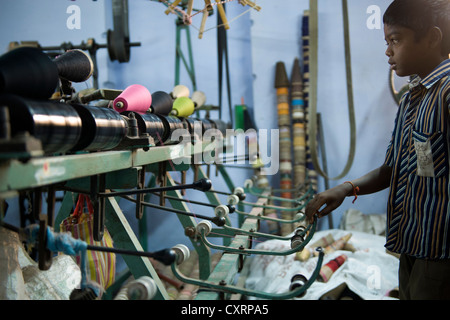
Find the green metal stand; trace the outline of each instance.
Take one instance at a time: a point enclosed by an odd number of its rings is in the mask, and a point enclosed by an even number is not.
[[[197,91],[196,85],[196,81],[194,65],[191,40],[190,31],[189,26],[185,25],[182,20],[178,17],[176,24],[176,48],[175,71],[175,85],[180,84],[180,65],[181,61],[182,61],[192,83],[192,87],[193,91]],[[181,44],[181,32],[185,30],[187,45],[189,62],[187,61],[182,49]]]

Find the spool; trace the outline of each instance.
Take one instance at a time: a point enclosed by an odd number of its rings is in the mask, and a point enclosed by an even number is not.
[[[30,47],[20,47],[6,53],[0,57],[0,93],[10,93],[34,99],[47,99],[51,97],[57,87],[59,80],[58,71],[57,67],[49,57],[39,49]]]
[[[227,197],[227,203],[231,205],[235,205],[239,203],[239,197],[237,195],[233,194]]]
[[[82,150],[89,151],[108,150],[116,148],[126,135],[128,130],[126,121],[114,110],[107,108],[84,105],[73,105],[73,107],[77,112],[82,120],[82,132],[80,141],[73,147],[72,151],[77,151]]]
[[[179,97],[189,97],[190,93],[189,89],[184,85],[176,85],[173,89],[170,95],[171,95],[172,99],[176,99]]]
[[[172,109],[173,101],[172,97],[168,93],[161,91],[157,91],[152,94],[152,101],[151,106],[149,110],[149,112],[157,114],[165,115],[169,115]]]
[[[245,192],[243,188],[241,187],[236,187],[233,192],[233,194],[238,196],[241,201],[245,200]]]
[[[224,137],[226,136],[226,131],[227,129],[231,129],[231,126],[225,122],[221,120],[217,119],[213,119],[215,120],[209,120],[214,123],[216,129],[217,129],[221,132]]]
[[[210,233],[212,229],[212,225],[211,225],[210,221],[206,220],[202,220],[197,224],[196,231],[200,234],[204,233],[205,237],[206,236]]]
[[[93,61],[91,59],[86,53],[81,50],[68,50],[63,54],[55,58],[53,61],[56,65],[58,70],[59,77],[66,80],[74,82],[83,82],[89,79],[93,73],[94,69]]]
[[[211,120],[205,118],[200,120],[202,123],[203,135],[207,130],[212,129],[217,129],[215,122]]]
[[[74,108],[70,105],[46,100],[42,101],[30,99],[10,94],[0,95],[0,103],[8,107],[10,118],[10,123],[11,137],[22,132],[28,132],[37,139],[41,141],[44,153],[63,153],[72,149],[78,142],[82,134],[82,120]]]
[[[308,280],[307,279],[304,275],[300,274],[297,274],[292,277],[291,282],[289,289],[291,291],[293,291],[300,287],[301,287],[305,286]],[[300,298],[306,295],[306,290],[305,290],[296,297]]]
[[[190,252],[187,246],[183,244],[178,244],[171,248],[174,250],[177,256],[177,258],[176,262],[178,265],[189,259],[190,255]]]
[[[291,248],[293,249],[299,247],[304,241],[305,240],[304,235],[301,234],[305,231],[305,227],[301,226],[295,230],[294,236],[291,239]]]
[[[179,97],[174,100],[172,108],[171,114],[178,117],[187,117],[193,114],[193,113],[195,109],[194,103],[190,98],[186,97]]]
[[[127,111],[120,114],[129,117],[132,112],[137,121],[139,131],[140,135],[146,133],[156,141],[160,141],[164,134],[164,126],[163,122],[157,115],[148,113],[144,114],[141,114],[129,111]]]
[[[158,290],[156,285],[153,279],[147,276],[143,276],[138,279],[131,282],[127,285],[127,296],[129,300],[149,300],[153,299],[156,294]]]
[[[201,120],[196,118],[184,118],[183,120],[186,124],[186,126],[191,136],[195,136],[193,135],[201,133],[203,134],[203,124]]]
[[[132,111],[143,114],[147,112],[151,106],[152,102],[152,96],[146,87],[138,84],[133,85],[129,86],[114,100],[113,105],[114,109],[119,112]]]
[[[338,268],[342,266],[347,259],[347,256],[343,254],[334,259],[330,261],[325,265],[321,268],[318,278],[318,281],[326,283],[327,282],[328,282],[331,277]]]
[[[186,126],[184,122],[180,119],[174,116],[172,116],[156,115],[162,120],[164,127],[164,135],[160,138],[162,139],[158,139],[157,145],[161,145],[177,143],[180,142],[177,140],[172,140],[172,134],[175,130],[180,129],[186,129]]]
[[[206,100],[206,95],[201,91],[194,91],[191,98],[194,103],[196,109],[199,108],[205,104]]]
[[[230,212],[229,208],[225,205],[217,205],[219,206],[215,207],[214,212],[217,217],[219,217],[219,218],[228,216],[229,212]]]

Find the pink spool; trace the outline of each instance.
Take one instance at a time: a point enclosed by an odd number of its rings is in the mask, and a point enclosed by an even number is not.
[[[146,87],[138,84],[133,85],[129,86],[114,100],[113,105],[114,109],[119,112],[132,111],[142,114],[146,113],[150,107],[152,103],[152,98],[151,94]]]

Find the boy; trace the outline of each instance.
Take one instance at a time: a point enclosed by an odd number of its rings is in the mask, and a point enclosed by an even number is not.
[[[347,196],[354,196],[373,193],[390,187],[387,210],[386,249],[400,254],[399,279],[400,299],[450,299],[450,197],[448,115],[450,102],[450,62],[449,58],[450,46],[450,0],[394,0],[388,8],[383,17],[385,37],[387,44],[386,54],[389,58],[388,62],[399,77],[415,75],[410,84],[410,89],[402,98],[396,118],[392,138],[387,151],[385,161],[381,166],[362,177],[342,184],[318,194],[306,205],[306,218],[311,222],[315,215],[323,217],[339,206]]]

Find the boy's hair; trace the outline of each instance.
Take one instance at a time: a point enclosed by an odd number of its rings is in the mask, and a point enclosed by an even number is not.
[[[430,28],[437,27],[441,30],[443,36],[442,43],[442,54],[446,56],[450,53],[450,0],[394,0],[390,5],[384,14],[383,19],[383,24],[394,25],[399,25],[413,30],[416,35],[416,40],[421,39],[428,32]]]

